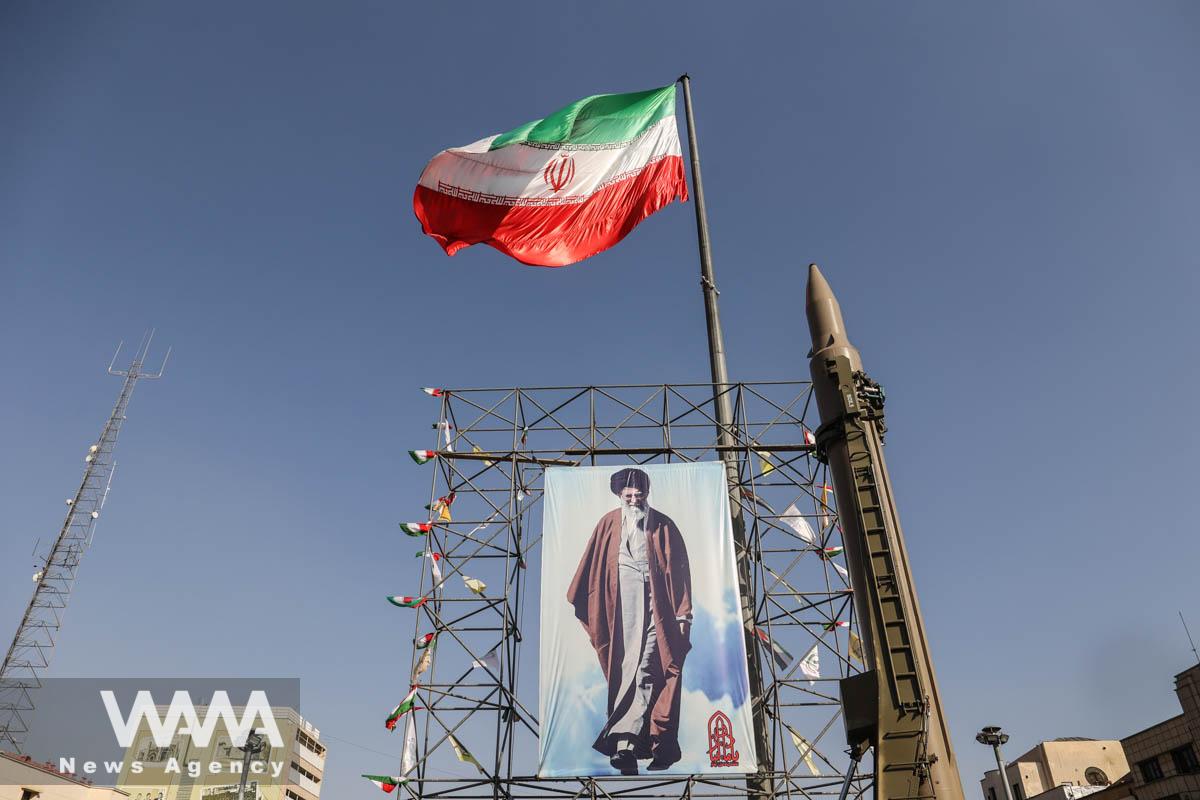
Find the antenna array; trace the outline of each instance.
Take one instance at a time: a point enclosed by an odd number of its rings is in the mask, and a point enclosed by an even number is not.
[[[122,348],[120,344],[108,368],[108,373],[125,378],[118,398],[98,440],[89,446],[84,456],[85,468],[82,481],[74,495],[66,501],[68,508],[64,522],[49,552],[41,558],[34,576],[35,589],[0,669],[0,749],[20,754],[28,733],[30,717],[34,709],[34,692],[42,686],[83,556],[90,545],[111,484],[116,465],[113,455],[118,435],[125,420],[127,407],[138,379],[159,379],[170,353],[169,348],[157,373],[146,373],[143,366],[155,331],[150,330],[143,338],[129,367],[123,370],[113,369]]]

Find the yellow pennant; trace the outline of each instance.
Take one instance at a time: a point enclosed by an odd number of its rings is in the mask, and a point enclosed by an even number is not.
[[[812,745],[802,736],[797,733],[791,726],[784,723],[789,732],[794,744],[798,750],[801,758],[813,776],[820,776],[820,771],[812,757],[813,749]]]
[[[433,652],[436,644],[432,644],[424,650],[421,658],[415,667],[413,672],[412,683],[417,683],[417,679],[423,674],[429,670],[432,664]]]
[[[475,766],[481,773],[486,774],[486,771],[465,746],[461,744],[453,734],[448,734],[448,739],[457,756],[458,760],[465,763],[469,763]]]
[[[483,450],[476,445],[472,445],[472,452],[475,454],[480,454],[484,452]],[[492,467],[495,463],[494,461],[485,459],[483,463],[488,467]]]
[[[862,643],[861,639],[851,630],[849,633],[849,644],[848,653],[851,658],[857,661],[865,666],[865,660],[863,652]]]

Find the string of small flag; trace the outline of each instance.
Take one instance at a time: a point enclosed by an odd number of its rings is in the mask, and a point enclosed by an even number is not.
[[[418,765],[414,712],[423,709],[417,704],[421,678],[431,669],[437,647],[438,631],[421,634],[413,642],[414,650],[420,654],[412,670],[409,692],[385,719],[385,728],[390,731],[395,730],[401,720],[405,718],[405,739],[401,765],[402,774],[398,776],[362,774],[386,794],[411,781],[408,776]],[[433,549],[422,549],[415,555],[429,560],[432,581],[430,591],[422,596],[390,595],[386,598],[392,605],[403,608],[418,609],[440,594],[444,587],[443,554]],[[406,522],[398,524],[404,534],[413,538],[428,537],[436,523],[452,523],[452,508],[457,494],[452,490],[424,507],[429,513],[429,522]],[[471,667],[488,670],[498,679],[500,668],[499,644],[481,658],[472,660]],[[452,733],[447,738],[459,761],[473,765],[483,774],[487,773],[467,747]],[[453,427],[447,420],[432,424],[434,429],[440,431],[439,440],[444,439],[444,452],[453,453]],[[459,573],[465,588],[476,596],[484,597],[488,586],[483,580]],[[438,450],[409,450],[409,456],[418,465],[426,464],[438,457]],[[423,393],[436,398],[444,397],[449,394],[445,389],[423,386]],[[472,454],[484,453],[477,445],[472,445]],[[484,458],[485,465],[491,468],[496,462]]]

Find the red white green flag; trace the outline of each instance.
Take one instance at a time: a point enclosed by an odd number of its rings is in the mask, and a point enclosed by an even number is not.
[[[423,171],[414,195],[414,211],[423,228],[450,256],[472,244],[485,243],[529,265],[555,267],[575,263],[615,245],[645,218],[677,199],[687,200],[682,154],[675,118],[675,84],[647,91],[591,96],[575,102],[546,117],[462,147],[448,149],[435,156]]]
[[[432,524],[426,523],[411,522],[407,523],[400,523],[401,529],[408,535],[412,537],[417,537],[428,534],[432,528]]]
[[[440,397],[444,394],[444,390],[440,388],[432,387],[422,387],[422,391],[428,395],[434,397]]]
[[[387,600],[395,606],[409,608],[418,608],[426,602],[427,598],[423,596],[422,597],[402,596],[388,596]]]
[[[417,687],[414,686],[409,693],[391,713],[385,722],[385,726],[389,731],[394,730],[399,719],[404,715],[415,709]]]
[[[398,786],[408,783],[410,779],[401,777],[364,774],[361,776],[366,778],[387,794],[395,790]]]
[[[428,647],[433,642],[436,637],[437,633],[428,633],[419,637],[414,640],[414,645],[418,650],[422,650]]]
[[[409,450],[408,452],[413,461],[418,464],[424,464],[436,457],[436,452],[431,450]]]

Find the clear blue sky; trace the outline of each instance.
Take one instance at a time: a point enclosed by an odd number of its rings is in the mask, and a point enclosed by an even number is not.
[[[166,380],[140,386],[117,455],[122,467],[71,607],[54,675],[297,675],[305,712],[325,733],[394,754],[401,744],[380,726],[409,662],[405,646],[391,662],[376,640],[411,635],[379,595],[401,590],[413,563],[394,526],[427,502],[429,472],[412,468],[401,451],[428,442],[431,406],[417,387],[687,381],[707,378],[691,205],[668,207],[610,252],[561,271],[527,268],[478,246],[450,260],[416,228],[409,201],[420,169],[435,151],[507,129],[590,93],[651,88],[692,73],[731,375],[742,380],[806,378],[802,267],[817,260],[841,298],[852,336],[889,395],[889,457],[944,695],[969,795],[989,756],[971,737],[983,723],[1007,726],[1010,755],[1052,736],[1119,737],[1177,713],[1170,677],[1191,662],[1177,613],[1181,608],[1199,629],[1196,463],[1197,327],[1200,11],[1194,4],[729,4],[105,3],[6,3],[0,16],[0,345],[7,376],[0,397],[4,536],[0,539],[0,634],[6,643],[31,590],[33,541],[52,535],[118,387],[103,371],[116,343],[154,325],[175,350]],[[331,739],[328,797],[374,797],[358,774],[395,763]],[[269,623],[241,633],[234,620],[244,605],[271,608]]]

